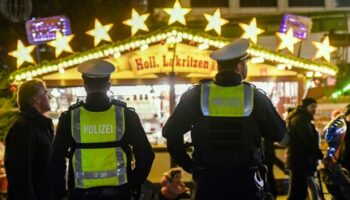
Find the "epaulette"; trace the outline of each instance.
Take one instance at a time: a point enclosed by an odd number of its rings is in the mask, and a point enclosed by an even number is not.
[[[128,105],[124,102],[119,100],[113,99],[111,101],[112,104],[122,107],[126,108],[127,106]]]
[[[81,106],[84,105],[84,101],[78,101],[78,102],[68,107],[70,108],[67,110],[72,110]]]
[[[127,109],[131,111],[136,112],[135,108],[131,107],[127,107]]]
[[[256,87],[257,86],[253,84],[248,82],[243,81],[243,84],[245,84],[249,85],[264,95],[267,96],[266,92],[265,91],[261,89]]]
[[[199,84],[202,84],[207,82],[214,81],[211,79],[203,79],[199,81]]]

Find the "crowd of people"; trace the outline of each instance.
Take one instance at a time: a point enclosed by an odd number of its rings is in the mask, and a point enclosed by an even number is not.
[[[287,146],[287,166],[290,171],[290,187],[289,200],[306,200],[307,186],[317,169],[318,161],[325,157],[319,148],[319,134],[312,123],[318,105],[315,99],[307,98],[288,115],[286,122],[279,115],[268,97],[253,85],[243,81],[247,75],[247,68],[249,40],[241,38],[210,54],[211,58],[217,61],[218,71],[214,80],[205,80],[194,86],[184,93],[174,111],[164,126],[162,134],[167,140],[167,147],[170,154],[179,166],[193,176],[194,187],[191,191],[181,182],[182,169],[170,169],[161,180],[162,187],[158,195],[164,199],[192,198],[198,200],[234,199],[247,200],[273,199],[276,195],[272,168],[274,151],[268,151],[274,143],[288,137]],[[18,90],[17,101],[20,112],[6,138],[5,164],[8,181],[8,200],[60,200],[64,199],[77,200],[140,199],[140,188],[149,174],[155,155],[145,133],[137,113],[123,102],[109,99],[107,93],[110,87],[110,75],[116,68],[110,63],[101,59],[85,61],[77,67],[81,73],[87,95],[85,102],[79,102],[69,107],[67,111],[62,113],[55,134],[52,122],[45,114],[50,109],[49,100],[50,96],[44,82],[38,79],[29,80],[21,84]],[[337,151],[329,151],[326,158],[328,164],[337,160],[349,170],[349,138],[345,132],[340,143],[334,147]],[[194,150],[191,156],[187,153],[183,135],[190,131]],[[342,115],[348,124],[349,109]]]

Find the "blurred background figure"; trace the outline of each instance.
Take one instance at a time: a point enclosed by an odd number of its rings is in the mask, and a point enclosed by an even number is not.
[[[317,109],[317,101],[312,98],[306,98],[302,100],[302,105],[298,106],[295,110],[291,112],[287,119],[288,132],[290,139],[287,145],[287,158],[286,162],[287,166],[290,171],[290,187],[288,200],[302,200],[306,199],[307,195],[308,180],[312,179],[317,169],[318,160],[322,159],[323,155],[319,147],[319,135],[312,121]]]
[[[187,187],[185,185],[182,181],[182,170],[179,168],[173,168],[168,171],[169,172],[164,173],[162,178],[161,181],[161,185],[163,186],[161,189],[159,200],[171,200],[185,198],[190,198],[190,189]]]

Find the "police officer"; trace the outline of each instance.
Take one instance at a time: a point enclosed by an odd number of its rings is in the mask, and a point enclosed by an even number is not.
[[[236,199],[260,199],[263,194],[263,181],[258,169],[262,161],[261,148],[261,136],[274,141],[279,141],[283,138],[286,131],[285,123],[280,117],[269,99],[252,85],[241,81],[247,77],[247,65],[249,41],[245,39],[239,39],[210,54],[211,58],[215,59],[218,64],[218,71],[214,80],[204,81],[193,87],[183,94],[173,113],[163,128],[163,135],[167,140],[168,151],[178,164],[186,171],[193,174],[193,178],[196,182],[196,189],[195,200]],[[183,142],[183,135],[190,130],[194,149],[192,158],[187,154]]]
[[[131,195],[130,191],[139,187],[146,179],[149,173],[154,158],[154,154],[138,116],[133,109],[127,108],[124,102],[108,99],[107,92],[110,87],[110,75],[115,69],[112,64],[104,60],[89,60],[79,65],[78,70],[82,75],[87,96],[85,104],[81,102],[71,106],[68,111],[62,113],[58,123],[57,134],[53,146],[53,152],[49,165],[51,169],[50,178],[53,190],[53,199],[61,199],[66,196],[65,183],[65,175],[66,165],[65,158],[69,158],[68,179],[68,198],[75,200],[85,199],[103,200],[116,199],[127,200],[131,199]],[[131,169],[131,147],[135,162],[135,167]]]

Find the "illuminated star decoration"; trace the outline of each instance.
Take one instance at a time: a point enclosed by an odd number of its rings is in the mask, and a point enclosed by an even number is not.
[[[320,42],[313,42],[313,45],[318,49],[316,54],[315,57],[315,58],[324,57],[329,63],[330,61],[330,53],[334,52],[337,48],[330,46],[329,42],[329,38],[327,35],[320,44]]]
[[[222,18],[221,17],[220,9],[216,9],[215,13],[213,15],[205,14],[204,15],[208,22],[207,27],[206,25],[205,31],[209,31],[213,29],[214,29],[217,34],[220,35],[221,35],[221,26],[222,26],[228,23],[228,20],[226,20]]]
[[[108,32],[113,26],[113,24],[102,25],[98,19],[95,19],[95,28],[86,32],[86,34],[90,35],[94,37],[94,46],[96,46],[103,40],[111,42],[111,39],[108,33]]]
[[[17,50],[15,51],[9,52],[8,55],[12,56],[17,58],[17,68],[18,68],[26,61],[32,63],[34,63],[34,61],[31,55],[30,54],[33,50],[36,47],[33,45],[25,47],[20,39],[19,41],[18,39],[17,46]]]
[[[291,27],[287,32],[286,34],[277,32],[276,34],[281,40],[281,41],[278,47],[278,50],[286,48],[292,53],[294,53],[294,44],[298,43],[301,40],[293,36],[293,30]]]
[[[253,43],[257,43],[257,35],[258,35],[264,32],[264,30],[257,27],[256,18],[253,18],[249,25],[241,23],[239,23],[239,25],[244,31],[244,35],[243,33],[242,38],[250,39]]]
[[[173,8],[167,8],[163,9],[166,13],[170,15],[169,22],[168,20],[168,25],[170,25],[176,22],[177,21],[184,25],[186,25],[185,15],[191,11],[191,9],[187,8],[182,8],[178,0],[176,0],[176,1]]]
[[[49,45],[53,47],[55,47],[55,56],[57,57],[64,51],[72,53],[73,51],[68,43],[73,39],[74,35],[63,36],[61,32],[57,31],[56,34],[56,39],[52,41],[47,43]]]
[[[123,24],[131,26],[132,34],[132,36],[139,30],[149,31],[148,27],[146,26],[145,21],[149,16],[149,14],[148,13],[140,16],[135,9],[132,9],[132,15],[131,19],[130,19],[123,21]]]

